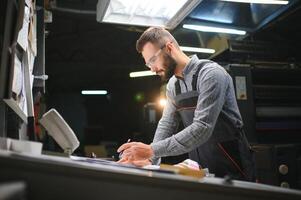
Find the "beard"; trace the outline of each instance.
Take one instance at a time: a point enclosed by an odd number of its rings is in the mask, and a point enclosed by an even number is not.
[[[164,73],[161,77],[162,82],[166,83],[174,74],[177,64],[177,63],[174,58],[173,58],[168,54],[164,52],[163,57],[163,65],[166,66]]]

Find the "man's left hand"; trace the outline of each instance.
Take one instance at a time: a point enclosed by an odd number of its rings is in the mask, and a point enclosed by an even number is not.
[[[128,160],[127,158],[123,158],[121,159],[116,163],[126,164],[130,164],[140,167],[147,166],[145,165],[150,165],[152,164],[150,160],[147,159],[143,160],[135,160],[137,161],[133,160]]]

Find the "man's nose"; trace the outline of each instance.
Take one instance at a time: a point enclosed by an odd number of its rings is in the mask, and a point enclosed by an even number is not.
[[[150,65],[150,69],[152,72],[156,72],[156,67],[157,66],[153,65],[151,67]]]

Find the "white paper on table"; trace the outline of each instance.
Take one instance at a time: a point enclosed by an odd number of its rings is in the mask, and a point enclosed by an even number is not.
[[[28,7],[26,6],[25,5],[24,13],[23,24],[21,30],[19,32],[17,41],[20,46],[21,46],[24,51],[26,51],[28,44],[28,32],[30,16],[30,11]]]

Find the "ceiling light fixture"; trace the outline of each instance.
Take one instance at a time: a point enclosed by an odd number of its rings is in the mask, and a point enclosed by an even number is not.
[[[142,0],[99,0],[97,6],[97,22],[113,23],[130,25],[147,26],[159,26],[171,29],[175,28],[202,0]]]
[[[148,71],[144,71],[132,72],[128,75],[132,78],[147,76],[151,76],[156,75],[156,73],[149,70]]]
[[[211,54],[215,53],[215,50],[214,49],[204,48],[190,47],[184,46],[180,46],[180,49],[185,52],[190,52],[205,53]]]
[[[246,31],[234,29],[224,28],[215,27],[207,26],[197,25],[185,24],[184,23],[183,28],[194,30],[205,32],[210,32],[223,33],[232,34],[245,35],[246,33]]]
[[[108,92],[105,90],[83,90],[82,89],[81,94],[86,95],[106,95]]]
[[[230,2],[245,3],[263,4],[270,4],[285,5],[289,3],[289,1],[277,0],[220,0],[223,1]]]

